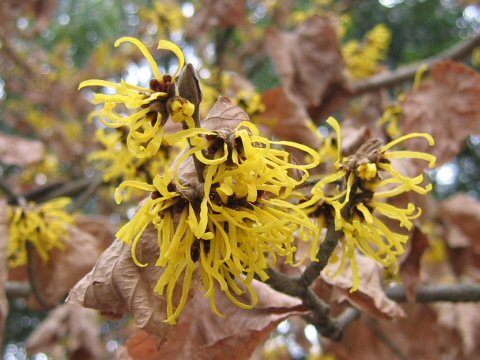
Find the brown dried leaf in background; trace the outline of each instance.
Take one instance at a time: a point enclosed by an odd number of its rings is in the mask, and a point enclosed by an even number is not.
[[[103,250],[103,246],[99,246],[99,240],[88,233],[74,226],[69,227],[70,237],[66,243],[66,249],[63,251],[55,249],[51,254],[50,260],[45,262],[37,253],[35,257],[35,271],[36,279],[39,288],[49,305],[54,306],[63,300],[70,290],[84,275],[90,271]],[[43,308],[37,301],[34,294],[32,295],[29,304],[34,309],[41,309]]]
[[[128,313],[132,314],[138,326],[151,333],[158,333],[171,326],[163,322],[166,312],[166,299],[155,294],[153,290],[162,272],[161,268],[155,266],[159,251],[156,230],[150,226],[145,232],[137,249],[137,253],[141,261],[149,263],[147,267],[142,268],[135,265],[131,257],[131,247],[120,240],[115,240],[112,244],[100,257],[92,270],[84,278],[80,280],[70,292],[68,302],[77,303],[87,307],[96,309],[107,315],[118,318]]]
[[[4,338],[5,323],[8,315],[8,302],[5,288],[8,276],[8,271],[7,252],[9,235],[8,233],[9,229],[8,212],[7,203],[4,199],[0,199],[0,347],[2,347]]]
[[[219,130],[223,129],[230,130],[234,130],[241,122],[246,121],[250,121],[248,114],[241,108],[232,103],[227,97],[220,96],[215,104],[211,109],[207,115],[206,118],[201,121],[201,127],[211,130]]]
[[[96,243],[98,248],[100,252],[98,255],[106,249],[112,242],[118,229],[118,226],[113,224],[109,219],[109,217],[100,215],[92,215],[80,214],[75,217],[75,224],[81,231],[86,232],[93,236],[97,240]]]
[[[457,231],[448,231],[448,235],[447,242],[452,246],[459,245],[458,239],[462,239],[462,234],[464,240],[459,244],[464,246],[470,244],[474,246],[478,250],[480,250],[480,238],[479,234],[480,216],[480,202],[465,193],[459,193],[446,200],[440,202],[440,210],[439,214],[443,222],[446,224],[447,230],[449,230],[453,227]],[[468,239],[466,243],[465,235]]]
[[[244,310],[235,305],[221,292],[217,291],[217,303],[221,312],[227,316],[223,319],[211,311],[209,300],[202,295],[195,296],[187,306],[177,325],[165,329],[165,333],[157,333],[155,337],[141,330],[138,330],[127,343],[128,353],[133,360],[189,359],[221,360],[225,358],[225,354],[229,354],[229,359],[234,360],[249,359],[252,353],[258,345],[262,343],[279,322],[290,316],[304,313],[305,309],[301,304],[300,300],[275,291],[265,284],[255,281],[255,287],[260,299],[258,304],[253,310]]]
[[[38,32],[42,32],[46,30],[50,24],[56,12],[58,5],[58,0],[38,0],[34,2],[34,9],[36,20],[35,27]]]
[[[409,243],[410,245],[407,256],[402,260],[400,267],[400,274],[405,285],[408,301],[414,302],[415,298],[415,290],[420,280],[420,276],[421,258],[429,246],[429,242],[428,237],[418,228],[416,226]]]
[[[48,354],[58,353],[58,345],[62,348],[65,357],[74,360],[92,360],[102,358],[106,353],[105,348],[100,339],[100,325],[97,312],[93,310],[84,308],[76,304],[64,304],[59,306],[50,313],[47,318],[42,321],[29,336],[26,342],[27,349],[30,354],[38,352],[44,352]]]
[[[439,166],[450,160],[464,149],[466,140],[471,134],[480,134],[480,74],[466,65],[449,61],[445,61],[436,64],[431,71],[430,77],[422,82],[418,89],[409,93],[401,104],[404,110],[404,116],[400,124],[404,133],[419,132],[431,133],[437,144],[431,149],[425,141],[412,141],[405,144],[415,150],[432,152],[437,157]]]
[[[321,275],[322,279],[334,287],[332,297],[339,302],[346,300],[359,309],[379,318],[390,319],[404,317],[405,313],[399,305],[387,297],[383,289],[382,282],[382,267],[372,259],[357,253],[358,266],[360,270],[360,289],[354,292],[349,291],[353,286],[353,274],[349,263],[341,275],[333,276],[339,264],[329,264]]]
[[[300,100],[303,106],[307,108],[313,120],[318,123],[341,106],[347,98],[349,91],[344,73],[345,63],[343,59],[334,21],[326,17],[314,16],[304,22],[293,32],[286,33],[271,29],[267,35],[267,48],[285,88],[292,94]]]
[[[436,326],[436,315],[427,305],[417,304],[411,304],[404,307],[408,317],[393,322],[362,317],[359,321],[355,321],[346,330],[341,342],[325,341],[325,352],[333,353],[337,360],[349,360],[353,358],[357,360],[388,359],[420,359],[425,360],[454,359],[458,360],[463,359],[458,339],[452,335],[450,331],[445,331]]]
[[[433,304],[433,308],[437,311],[438,323],[441,326],[454,331],[458,333],[462,343],[462,349],[466,358],[474,358],[480,349],[478,340],[480,333],[480,304],[476,303],[458,303],[458,304],[442,302]]]
[[[40,141],[27,139],[16,136],[0,134],[0,162],[8,165],[27,166],[31,164],[39,162],[43,159],[45,149],[43,143]]]
[[[191,37],[198,37],[199,34],[203,34],[215,28],[229,28],[243,25],[245,23],[246,13],[246,0],[203,0],[199,5],[194,18],[190,22],[186,30],[187,35]],[[226,30],[220,29],[222,31]]]
[[[319,149],[322,144],[322,138],[316,129],[303,105],[297,100],[284,88],[276,88],[266,91],[263,95],[262,100],[266,107],[266,110],[254,118],[259,118],[261,123],[267,125],[270,133],[283,140],[288,140],[304,144],[314,149]]]

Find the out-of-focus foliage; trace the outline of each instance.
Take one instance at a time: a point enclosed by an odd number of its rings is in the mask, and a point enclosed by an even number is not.
[[[103,250],[109,246],[118,224],[133,216],[142,192],[130,192],[122,209],[113,207],[113,190],[123,179],[150,183],[178,155],[186,141],[176,148],[159,147],[156,159],[137,159],[128,150],[126,129],[106,129],[99,119],[91,116],[93,90],[76,91],[79,83],[87,79],[105,79],[113,83],[127,82],[156,92],[149,81],[153,76],[146,60],[129,46],[114,48],[111,44],[122,36],[137,36],[152,50],[161,38],[178,43],[198,72],[204,98],[200,111],[204,118],[220,94],[228,97],[243,109],[266,136],[302,142],[318,150],[322,163],[315,177],[333,170],[329,167],[341,152],[348,160],[371,134],[389,140],[406,133],[401,123],[405,115],[418,124],[398,93],[403,92],[426,107],[421,119],[432,113],[424,97],[441,104],[446,95],[440,91],[434,101],[428,90],[436,86],[428,71],[416,90],[409,83],[392,91],[372,94],[349,102],[349,83],[436,54],[480,30],[479,5],[457,1],[375,0],[230,1],[188,0],[41,0],[20,2],[5,0],[0,5],[0,114],[0,175],[11,183],[15,194],[26,194],[46,184],[64,185],[76,180],[102,178],[108,184],[95,193],[83,208],[89,212],[108,215],[108,219],[76,219],[70,245],[63,251],[57,249],[50,264],[37,256],[34,268],[39,274],[39,283],[53,304],[63,299],[67,292],[93,265]],[[396,275],[386,274],[373,260],[359,255],[358,264],[345,265],[341,276],[333,276],[342,254],[337,252],[327,274],[315,284],[327,298],[346,301],[379,318],[399,317],[405,310],[386,297],[382,289],[383,279],[403,277],[405,284],[419,284],[421,274],[431,282],[471,281],[477,258],[469,251],[474,245],[469,232],[447,215],[431,214],[437,205],[422,205],[430,220],[420,226],[427,239],[415,234],[411,245],[422,249],[412,261],[407,247],[405,263],[413,263],[413,274],[407,270]],[[284,318],[304,311],[296,298],[280,297],[264,284],[253,283],[261,301],[248,322],[223,296],[216,300],[230,316],[223,326],[232,331],[226,335],[217,317],[187,321],[198,313],[210,313],[208,300],[199,300],[186,307],[186,317],[179,319],[178,338],[190,334],[188,345],[200,346],[195,335],[206,326],[217,330],[201,341],[210,357],[210,344],[222,344],[223,349],[252,351]],[[437,198],[446,198],[461,190],[480,198],[480,143],[478,135],[466,136],[465,131],[475,128],[475,121],[460,134],[452,121],[454,148],[449,156],[465,150],[449,163],[431,173]],[[262,351],[264,358],[339,360],[347,349],[367,358],[373,355],[354,342],[324,347],[338,355],[326,354],[314,327],[289,319],[270,337]],[[125,310],[124,299],[138,323],[165,312],[154,294],[143,295],[142,291],[154,286],[161,274],[140,270],[132,263],[129,247],[117,244],[101,258],[100,265],[120,257],[122,266],[144,281],[130,294],[131,283],[112,267],[110,288],[124,284],[118,313],[107,311],[118,304],[100,301],[106,315],[117,316]],[[450,344],[455,354],[474,354],[476,319],[468,322],[469,305],[445,310],[430,307],[421,314],[406,308],[408,314],[427,323],[436,323],[462,336],[462,341]],[[7,353],[25,359],[25,339],[47,312],[30,312],[23,300],[12,301],[6,333]],[[156,353],[155,338],[139,330],[127,343],[133,326],[102,321],[101,338],[111,354],[124,342],[131,355],[144,356],[147,350]],[[394,333],[389,323],[363,323],[356,325],[364,343],[375,343],[386,357],[390,355],[374,332]],[[367,218],[372,210],[369,189],[355,189],[359,202],[347,210],[337,206],[338,212],[355,212],[356,219]],[[51,338],[73,333],[79,338],[83,330],[71,325],[76,316],[66,315],[56,322],[54,312],[49,320],[59,332],[51,332]],[[377,176],[377,163],[368,162],[352,168],[360,188]],[[341,150],[325,119],[337,110],[346,137]],[[162,74],[175,71],[179,60],[165,51],[153,51]],[[61,356],[71,356],[86,343],[61,343]],[[421,353],[444,354],[434,338]],[[169,343],[168,351],[175,355],[186,349],[180,341]],[[27,281],[27,267],[10,274],[12,280]],[[399,320],[402,341],[412,332],[407,321]],[[423,170],[408,162],[404,170],[409,177]],[[102,86],[95,89],[103,96],[113,96],[115,89]],[[140,301],[147,295],[154,305],[147,312]],[[94,185],[73,194],[80,201],[83,193],[96,190]],[[439,112],[453,121],[460,115],[449,113],[439,106]],[[233,188],[224,185],[219,191],[226,200]],[[399,217],[410,227],[414,213]],[[469,61],[478,68],[478,47]],[[453,255],[460,254],[468,260],[460,266]],[[41,307],[33,295],[28,301],[29,307]],[[293,149],[292,163],[305,155]],[[80,359],[103,353],[91,351],[96,354],[76,353]],[[160,334],[170,334],[171,328],[160,326]],[[28,231],[36,231],[44,225],[34,223]],[[359,291],[351,294],[348,290],[358,285],[362,277]],[[320,225],[323,214],[319,207],[316,225]],[[442,311],[456,315],[452,318],[441,317]],[[242,194],[251,196],[252,190],[241,188]],[[12,206],[18,199],[6,193]],[[87,326],[99,326],[93,316]],[[333,193],[334,185],[327,182],[328,191]],[[297,175],[289,168],[288,179]],[[452,78],[452,90],[459,84]],[[149,118],[143,124],[155,126]],[[333,312],[343,307],[334,304]],[[449,128],[438,124],[436,130]],[[121,104],[119,114],[126,113]],[[226,222],[221,228],[233,227]],[[401,198],[406,203],[416,200]]]

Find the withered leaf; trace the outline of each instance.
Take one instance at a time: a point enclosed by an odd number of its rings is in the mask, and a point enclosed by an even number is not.
[[[459,303],[457,304],[444,302],[433,304],[433,306],[437,312],[438,318],[438,324],[445,328],[450,329],[458,333],[461,339],[463,352],[466,358],[473,358],[480,348],[478,341],[478,337],[480,333],[480,304],[474,303]]]
[[[0,346],[3,346],[5,324],[8,314],[8,302],[6,294],[6,285],[8,274],[7,252],[9,235],[8,234],[8,218],[7,203],[4,199],[0,199]]]
[[[322,138],[315,128],[307,112],[301,103],[297,100],[284,88],[276,88],[266,91],[263,95],[262,100],[266,107],[266,111],[257,116],[261,122],[268,126],[269,132],[281,139],[301,143],[309,146],[315,149],[319,149],[322,143]]]
[[[47,318],[41,322],[30,335],[27,340],[26,345],[29,353],[44,352],[48,354],[55,353],[59,344],[63,349],[64,356],[68,356],[69,359],[88,360],[89,359],[93,360],[101,358],[105,355],[105,348],[100,339],[100,325],[97,312],[93,310],[84,308],[76,304],[64,304],[59,306],[51,312]],[[65,343],[65,347],[61,346]]]
[[[325,342],[325,352],[334,354],[337,360],[351,360],[354,353],[354,360],[389,359],[420,359],[424,360],[451,359],[462,359],[458,345],[458,341],[449,331],[441,331],[436,324],[436,315],[427,305],[419,304],[411,304],[404,307],[408,317],[394,321],[378,320],[364,317],[348,326],[343,337],[340,342]]]
[[[400,273],[406,288],[407,298],[410,302],[415,300],[415,290],[420,280],[420,273],[421,259],[424,253],[429,246],[428,237],[419,229],[416,226],[410,242],[410,247],[407,255],[400,264]]]
[[[252,353],[258,345],[262,343],[279,322],[292,315],[304,313],[305,309],[299,300],[277,292],[264,283],[254,282],[260,300],[258,305],[252,310],[245,310],[237,307],[222,293],[218,291],[217,302],[219,309],[227,316],[223,319],[211,311],[208,299],[199,294],[193,298],[175,327],[165,328],[167,332],[153,336],[139,329],[127,343],[128,352],[131,358],[135,360],[185,359],[190,358],[216,360],[224,359],[227,353],[232,360],[249,359]]]
[[[204,128],[211,130],[222,130],[220,129],[234,130],[241,122],[246,121],[250,121],[248,114],[241,108],[232,103],[228,98],[220,96],[215,104],[211,109],[204,120],[202,120],[201,125]]]
[[[27,166],[31,164],[36,163],[42,160],[45,151],[43,143],[41,141],[31,140],[16,136],[0,134],[0,162],[9,165]]]
[[[479,234],[480,214],[480,202],[465,193],[457,193],[457,194],[448,199],[441,202],[439,215],[446,224],[449,231],[452,227],[459,229],[455,232],[451,231],[448,232],[448,242],[451,246],[468,245],[465,239],[459,243],[459,239],[466,236],[471,245],[473,245],[476,249],[480,249],[480,238]]]
[[[246,0],[203,0],[197,10],[194,20],[187,28],[187,33],[191,36],[197,37],[199,34],[203,34],[214,28],[228,28],[242,25],[245,21],[246,11]]]
[[[308,110],[313,120],[318,123],[341,106],[347,98],[349,91],[344,73],[345,63],[343,59],[337,34],[333,20],[325,17],[314,16],[304,22],[293,32],[288,33],[271,30],[267,36],[267,49],[275,64],[278,73],[284,85],[289,92],[299,99]]]
[[[419,132],[425,132],[431,134],[436,141],[435,147],[431,149],[425,141],[413,141],[409,142],[412,149],[431,152],[437,156],[438,161],[437,165],[441,165],[450,160],[464,149],[466,139],[471,135],[480,133],[480,101],[480,74],[466,65],[449,61],[437,63],[432,69],[429,78],[423,81],[417,90],[410,92],[401,104],[404,110],[404,117],[400,124],[404,133]]]
[[[39,288],[49,305],[54,306],[63,300],[73,286],[92,268],[104,247],[99,244],[99,240],[90,234],[74,226],[69,227],[70,237],[66,242],[66,249],[63,251],[56,249],[52,251],[50,260],[46,262],[37,254],[35,256],[35,271],[36,279]],[[31,307],[35,309],[41,309],[42,307],[36,300],[35,295],[32,295],[29,302]]]
[[[334,287],[332,296],[335,300],[340,301],[346,300],[359,309],[375,316],[386,319],[391,319],[405,316],[404,312],[398,304],[388,298],[383,289],[382,284],[382,267],[373,260],[363,255],[357,254],[358,266],[360,270],[360,290],[353,292],[348,291],[353,287],[353,274],[349,263],[341,275],[333,276],[339,264],[329,264],[321,274],[322,279]]]
[[[80,280],[70,292],[68,301],[99,310],[105,314],[116,317],[121,317],[128,313],[132,314],[138,326],[151,333],[156,333],[171,325],[161,322],[165,319],[166,299],[157,295],[153,291],[154,287],[162,272],[161,268],[155,266],[159,251],[155,228],[151,227],[144,232],[142,240],[137,249],[138,255],[141,261],[149,263],[148,267],[142,268],[135,265],[131,257],[131,247],[119,240],[115,240],[112,244],[100,257],[92,270],[85,277]]]
[[[166,310],[166,299],[154,293],[153,289],[163,270],[155,265],[159,249],[154,227],[147,229],[137,249],[138,255],[142,262],[147,262],[149,266],[142,268],[136,266],[131,257],[131,247],[116,239],[98,261],[93,270],[78,283],[71,291],[69,297],[70,302],[97,309],[104,313],[120,317],[130,312],[136,320],[137,326],[153,336],[156,347],[152,347],[150,337],[140,332],[135,335],[128,348],[131,358],[147,359],[151,358],[166,359],[181,359],[185,358],[206,359],[221,359],[225,353],[235,354],[233,359],[246,359],[254,349],[280,321],[293,314],[298,314],[306,310],[299,300],[276,292],[260,282],[255,285],[261,302],[252,310],[243,310],[235,305],[221,291],[217,292],[217,307],[228,317],[222,318],[212,312],[208,299],[197,288],[199,279],[195,280],[191,290],[191,298],[175,326],[164,323]],[[136,346],[140,341],[143,345]]]

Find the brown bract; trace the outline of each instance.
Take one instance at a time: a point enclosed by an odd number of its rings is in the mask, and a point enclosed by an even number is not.
[[[96,311],[90,309],[86,309],[76,304],[63,304],[51,312],[46,319],[41,322],[30,335],[26,342],[27,349],[30,354],[41,352],[45,352],[51,356],[63,354],[62,358],[66,358],[74,360],[95,360],[104,357],[106,354],[105,348],[100,339],[101,334],[98,316]]]
[[[304,22],[293,32],[281,32],[277,30],[270,30],[267,36],[267,48],[285,88],[296,97],[307,108],[312,119],[317,123],[343,105],[349,92],[344,72],[345,67],[335,26],[333,21],[327,17],[314,16]]]
[[[37,140],[32,140],[10,135],[0,134],[0,162],[10,165],[25,166],[39,162],[43,159],[45,149],[43,143]]]
[[[349,263],[343,273],[337,276],[333,276],[339,264],[329,264],[321,275],[322,279],[334,287],[332,297],[339,302],[346,300],[359,309],[379,318],[388,319],[403,317],[405,316],[403,309],[396,303],[388,298],[383,289],[382,282],[382,267],[373,260],[363,255],[357,254],[358,264],[360,271],[360,290],[353,292],[348,291],[353,287],[353,274]]]
[[[429,78],[423,81],[418,89],[409,93],[401,104],[404,110],[404,117],[401,123],[403,133],[424,132],[431,134],[437,143],[431,150],[425,140],[411,141],[405,144],[415,150],[431,152],[438,158],[437,165],[441,165],[451,159],[464,149],[466,140],[470,135],[480,133],[480,75],[474,70],[462,64],[449,61],[437,63],[432,69]]]
[[[7,255],[8,241],[8,227],[9,229],[8,218],[7,203],[4,199],[0,199],[0,347],[4,346],[3,345],[5,324],[6,319],[8,315],[8,302],[6,294],[5,286],[7,281],[8,273]]]

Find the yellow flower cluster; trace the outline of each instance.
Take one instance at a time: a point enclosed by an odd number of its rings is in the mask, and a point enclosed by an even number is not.
[[[145,230],[151,223],[157,228],[160,247],[160,257],[156,265],[166,268],[156,285],[155,292],[167,295],[167,322],[175,323],[187,301],[193,274],[199,268],[204,288],[214,311],[221,316],[215,302],[215,282],[237,306],[251,309],[258,301],[252,282],[255,277],[266,280],[266,269],[275,262],[276,256],[285,256],[288,262],[292,262],[295,251],[294,232],[303,227],[313,228],[306,214],[297,206],[286,200],[295,196],[294,188],[304,182],[308,175],[307,169],[318,165],[318,156],[315,151],[302,145],[289,142],[273,142],[260,136],[256,127],[248,122],[242,122],[234,131],[206,130],[202,129],[186,130],[176,136],[189,138],[192,147],[176,160],[177,166],[166,173],[164,177],[157,176],[151,184],[129,181],[125,182],[117,189],[116,198],[120,203],[123,187],[134,187],[152,192],[151,196],[131,221],[121,228],[117,237],[132,245],[132,257],[138,266],[146,266],[136,257],[136,248]],[[188,162],[192,155],[204,165],[204,183],[182,183],[179,173],[179,166]],[[304,151],[315,160],[305,165],[295,165],[290,162],[290,153],[274,147],[279,145],[295,147]],[[183,276],[182,297],[177,305],[173,305],[173,294]],[[250,296],[250,303],[240,298],[246,291]],[[298,172],[297,177],[291,175],[292,170]]]
[[[363,42],[359,42],[358,40],[352,40],[346,43],[343,48],[343,54],[347,64],[347,67],[351,75],[355,79],[362,79],[370,76],[376,73],[379,69],[379,62],[385,60],[391,39],[391,31],[384,24],[378,24],[371,31],[367,33]]]
[[[162,75],[153,57],[143,43],[133,37],[122,37],[114,43],[116,47],[125,42],[129,42],[137,46],[151,66],[155,77],[150,83],[150,89],[130,84],[123,81],[116,83],[98,79],[82,81],[78,89],[91,86],[109,87],[116,90],[116,94],[104,94],[98,93],[94,95],[94,103],[104,105],[102,110],[94,111],[91,116],[98,117],[107,127],[114,128],[128,127],[127,147],[137,158],[146,158],[155,156],[160,148],[163,136],[163,127],[168,117],[167,101],[175,95],[175,81],[185,62],[181,49],[176,45],[167,41],[160,41],[158,48],[172,51],[177,57],[179,61],[179,66],[173,77],[169,75]],[[125,108],[133,113],[124,113]]]
[[[379,140],[373,140],[366,143],[352,156],[342,157],[341,147],[342,143],[340,125],[331,117],[327,122],[333,127],[337,135],[338,152],[335,173],[325,177],[316,184],[312,191],[314,196],[302,205],[306,207],[313,205],[310,211],[315,211],[320,207],[324,209],[323,214],[328,213],[326,209],[330,209],[337,231],[343,232],[344,238],[341,246],[342,260],[337,273],[342,273],[349,259],[353,270],[354,280],[352,291],[358,289],[360,283],[359,272],[356,256],[356,249],[387,267],[396,266],[398,256],[404,253],[409,236],[392,230],[381,218],[386,218],[396,221],[400,227],[411,230],[413,226],[413,220],[421,216],[421,210],[411,202],[403,209],[384,201],[410,191],[425,194],[431,190],[431,184],[423,186],[424,178],[422,174],[415,177],[407,177],[393,167],[391,159],[419,159],[428,161],[429,168],[435,166],[435,156],[426,153],[402,150],[390,150],[395,146],[411,138],[424,138],[433,146],[433,137],[424,133],[414,133],[399,138],[385,145]],[[319,218],[319,222],[325,221]]]
[[[58,198],[40,205],[36,205],[30,204],[26,207],[18,206],[9,208],[9,232],[10,238],[8,248],[8,253],[9,265],[12,267],[24,266],[28,261],[27,241],[33,244],[37,252],[45,261],[49,261],[49,253],[55,248],[64,249],[64,241],[69,237],[68,226],[74,222],[73,217],[67,213],[65,208],[72,202],[69,198]]]

